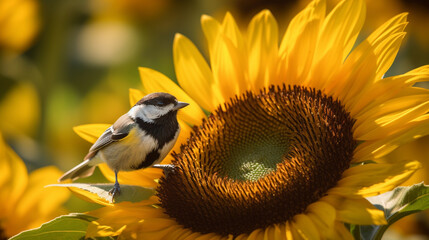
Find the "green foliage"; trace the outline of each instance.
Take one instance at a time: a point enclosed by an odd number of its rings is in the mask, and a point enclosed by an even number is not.
[[[377,225],[363,226],[351,225],[350,230],[355,238],[356,239],[369,239],[380,240],[389,226],[400,219],[406,216],[429,208],[429,186],[426,186],[422,183],[406,187],[398,187],[393,190],[380,195],[368,198],[369,201],[377,208],[384,211],[388,224],[379,226]]]
[[[10,238],[10,240],[36,240],[40,239],[47,240],[54,240],[61,239],[68,240],[85,239],[85,236],[88,224],[97,218],[83,214],[70,214],[58,217],[49,222],[45,223],[40,227],[35,229],[22,232],[14,237]],[[116,239],[112,237],[105,237],[103,238],[96,238],[101,240]]]

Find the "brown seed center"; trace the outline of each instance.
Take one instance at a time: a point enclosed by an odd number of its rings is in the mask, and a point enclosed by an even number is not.
[[[344,109],[340,102],[336,101],[316,90],[297,86],[284,86],[261,91],[258,95],[247,93],[231,101],[223,109],[219,108],[197,129],[175,157],[172,163],[177,166],[176,170],[161,179],[157,190],[162,206],[168,215],[175,219],[180,224],[197,232],[208,233],[213,232],[223,235],[249,233],[258,228],[264,228],[276,223],[284,223],[295,215],[304,212],[307,206],[321,198],[329,188],[335,186],[344,170],[349,167],[356,142],[353,138],[352,129],[354,121]]]

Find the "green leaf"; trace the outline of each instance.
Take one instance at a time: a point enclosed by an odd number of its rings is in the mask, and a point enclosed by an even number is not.
[[[384,211],[388,224],[379,226],[375,225],[354,227],[349,228],[355,230],[360,228],[360,235],[361,239],[372,239],[379,240],[390,225],[402,218],[408,215],[428,209],[429,209],[429,187],[422,183],[411,186],[405,187],[398,187],[393,190],[380,195],[368,198],[371,203],[380,210]],[[356,238],[356,232],[353,232],[353,233]]]
[[[97,195],[101,198],[105,200],[110,203],[117,203],[126,201],[133,202],[139,202],[147,199],[154,195],[155,191],[151,188],[145,188],[140,186],[130,185],[120,185],[120,194],[115,196],[114,202],[109,192],[114,186],[113,184],[96,184],[74,183],[69,184],[58,184],[48,185],[48,187],[63,187],[78,188]]]
[[[348,229],[349,229],[355,240],[361,240],[360,227],[359,225],[347,224],[345,224]]]
[[[13,237],[9,240],[34,240],[41,239],[45,240],[68,239],[85,239],[85,236],[88,225],[91,221],[98,219],[89,215],[81,214],[70,214],[55,218],[49,222],[42,224],[41,227],[35,229],[24,231]],[[105,237],[103,238],[96,238],[99,239],[116,239],[113,237]]]

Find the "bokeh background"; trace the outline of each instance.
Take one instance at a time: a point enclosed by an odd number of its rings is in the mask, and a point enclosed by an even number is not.
[[[226,11],[230,11],[244,30],[253,15],[263,9],[270,9],[278,21],[280,29],[283,33],[291,17],[306,5],[310,0],[272,0],[268,1],[256,0],[95,0],[0,0],[0,131],[6,141],[24,161],[29,172],[44,166],[53,165],[64,171],[79,163],[88,151],[90,144],[77,136],[72,130],[74,126],[90,123],[112,123],[129,109],[128,88],[141,88],[138,70],[139,66],[155,69],[175,80],[172,52],[172,45],[175,33],[179,32],[191,39],[207,57],[207,51],[200,25],[200,15],[206,14],[222,19]],[[429,63],[429,0],[367,0],[367,19],[359,41],[388,19],[401,12],[410,12],[407,36],[394,64],[386,75],[396,75]],[[429,138],[425,137],[403,147],[387,157],[419,158],[425,166],[407,184],[417,183],[424,180],[429,184]],[[416,234],[429,236],[429,219],[427,214],[419,214],[402,222],[396,234]],[[98,207],[72,196],[65,206],[70,212],[81,212]],[[106,181],[100,173],[96,172],[95,176],[80,181],[95,182]],[[328,0],[328,5],[332,6],[338,1]],[[421,83],[421,87],[428,88],[429,84]]]

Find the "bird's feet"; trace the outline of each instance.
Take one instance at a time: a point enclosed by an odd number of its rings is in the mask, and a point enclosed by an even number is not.
[[[117,183],[115,183],[113,188],[109,191],[109,195],[113,196],[112,197],[113,202],[114,200],[116,195],[117,197],[120,193],[120,185]]]

